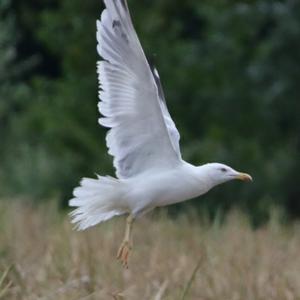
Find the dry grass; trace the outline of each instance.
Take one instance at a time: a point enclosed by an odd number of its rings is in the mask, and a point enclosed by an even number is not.
[[[194,299],[219,300],[300,299],[300,227],[297,223],[284,228],[274,222],[254,232],[243,217],[238,214],[232,214],[224,226],[205,226],[195,219],[189,220],[185,218],[173,221],[162,217],[150,217],[140,220],[135,224],[134,233],[135,247],[130,262],[130,270],[124,270],[116,260],[115,255],[123,234],[124,219],[117,219],[85,232],[73,232],[66,216],[59,214],[54,207],[35,208],[3,203],[0,207],[0,272],[0,299],[24,299],[28,300],[43,299],[67,300],[80,299],[89,300],[93,299],[168,300]],[[197,264],[198,269],[191,278]]]

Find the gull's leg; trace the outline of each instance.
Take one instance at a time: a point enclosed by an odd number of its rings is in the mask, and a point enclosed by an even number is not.
[[[128,268],[128,259],[131,248],[132,250],[131,237],[131,233],[133,221],[134,219],[132,215],[131,214],[127,217],[126,222],[126,227],[124,239],[118,251],[117,255],[117,259],[119,259],[122,263],[124,267]]]

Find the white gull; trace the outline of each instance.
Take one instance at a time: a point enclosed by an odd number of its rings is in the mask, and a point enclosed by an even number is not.
[[[197,197],[207,192],[216,185],[235,179],[247,181],[252,180],[250,175],[236,171],[230,167],[219,163],[211,163],[200,166],[195,166],[184,161],[181,156],[179,143],[180,135],[168,111],[159,77],[157,70],[149,65],[131,21],[127,4],[125,0],[103,0],[106,7],[102,13],[101,20],[97,22],[97,30],[98,52],[102,59],[97,66],[100,86],[99,99],[99,110],[103,117],[98,120],[101,125],[110,129],[105,139],[110,153],[114,158],[113,162],[116,170],[116,178],[99,175],[97,179],[83,178],[79,187],[75,188],[73,193],[74,198],[70,200],[69,205],[76,208],[71,214],[73,223],[77,223],[77,229],[82,230],[119,215],[128,214],[127,223],[124,240],[118,252],[118,257],[126,267],[131,246],[131,231],[133,220],[155,208],[180,202]]]

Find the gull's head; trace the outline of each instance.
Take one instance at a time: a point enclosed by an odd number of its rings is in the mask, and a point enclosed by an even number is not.
[[[245,181],[252,181],[252,177],[249,174],[237,171],[230,167],[224,164],[218,163],[210,163],[203,166],[208,177],[210,178],[214,185],[220,184],[235,179]]]

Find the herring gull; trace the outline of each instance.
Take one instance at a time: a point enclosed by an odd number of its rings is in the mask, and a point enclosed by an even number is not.
[[[103,117],[98,120],[102,126],[109,128],[106,139],[109,154],[113,156],[113,164],[116,170],[116,178],[108,176],[99,176],[95,179],[89,178],[82,178],[79,187],[75,188],[73,193],[74,198],[69,201],[69,205],[77,208],[71,213],[72,221],[80,231],[116,216],[127,214],[125,237],[119,249],[117,256],[126,267],[128,263],[128,258],[131,247],[131,230],[134,219],[156,208],[180,202],[197,197],[207,192],[216,185],[235,179],[251,181],[251,176],[245,173],[241,173],[226,165],[218,163],[209,163],[199,166],[195,166],[182,159],[179,144],[180,135],[168,111],[165,100],[159,76],[157,70],[148,63],[131,20],[126,0],[104,0],[105,7],[97,24],[97,50],[102,60],[97,63],[97,69],[100,87],[98,108]]]

